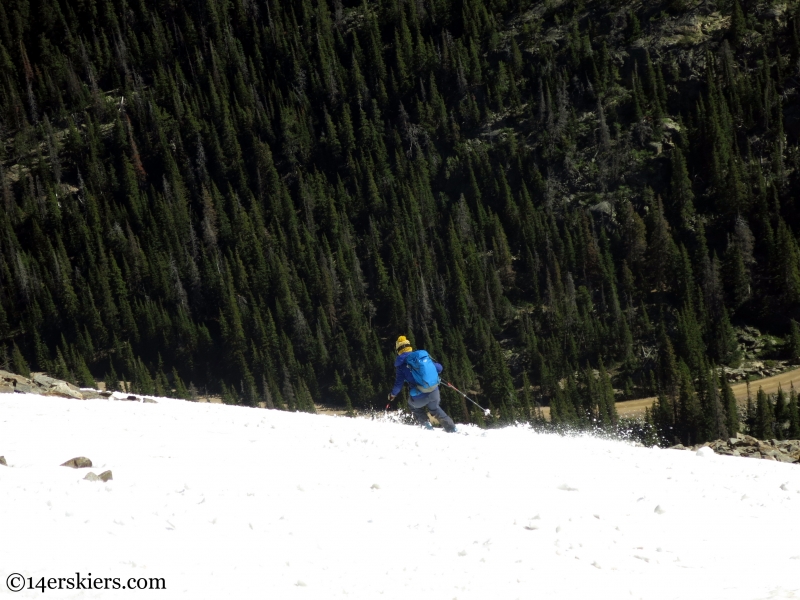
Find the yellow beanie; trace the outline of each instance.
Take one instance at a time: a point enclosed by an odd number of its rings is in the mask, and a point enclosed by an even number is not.
[[[395,350],[398,355],[407,352],[411,352],[412,348],[410,343],[405,336],[400,336],[397,340],[395,346]]]

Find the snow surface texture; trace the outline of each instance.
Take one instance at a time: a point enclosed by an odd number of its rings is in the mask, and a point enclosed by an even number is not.
[[[800,468],[793,465],[691,452],[642,448],[596,438],[541,435],[521,427],[487,431],[462,426],[461,436],[396,423],[251,409],[160,399],[158,404],[101,400],[91,401],[0,394],[0,451],[10,466],[0,466],[0,598],[104,598],[437,599],[585,598],[708,599],[800,598]],[[7,591],[4,582],[13,571],[28,577],[67,577],[77,572],[95,577],[164,577],[168,591]],[[58,466],[77,455],[91,458],[95,468],[77,470]],[[86,473],[113,470],[113,482],[85,482]]]

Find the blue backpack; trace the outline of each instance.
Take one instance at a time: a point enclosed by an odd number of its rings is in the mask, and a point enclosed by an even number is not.
[[[425,350],[418,350],[408,354],[406,362],[410,369],[412,376],[415,381],[417,390],[421,393],[428,393],[436,389],[439,383],[439,375],[433,360]]]

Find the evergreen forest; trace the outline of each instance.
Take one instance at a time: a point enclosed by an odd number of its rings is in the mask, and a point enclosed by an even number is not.
[[[542,407],[549,407],[552,427],[613,428],[619,425],[614,399],[657,397],[646,418],[651,438],[694,443],[747,430],[763,437],[800,437],[797,393],[757,394],[741,415],[722,369],[742,361],[736,330],[751,325],[784,340],[774,351],[787,360],[800,358],[800,4],[765,0],[112,0],[1,0],[0,5],[0,359],[20,374],[43,371],[88,387],[103,379],[111,389],[128,382],[128,391],[183,397],[217,393],[227,403],[314,412],[316,403],[351,409],[383,409],[393,377],[394,339],[404,334],[446,366],[444,376],[493,412],[490,421],[455,394],[443,389],[444,408],[460,423],[542,422]]]

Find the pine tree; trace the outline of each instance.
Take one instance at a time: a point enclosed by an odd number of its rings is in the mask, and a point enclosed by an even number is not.
[[[691,182],[689,178],[685,159],[681,151],[679,146],[674,146],[671,155],[672,176],[670,185],[671,199],[674,213],[679,222],[684,229],[688,228],[695,213],[694,198]]]
[[[177,398],[188,400],[192,398],[192,397],[189,391],[186,387],[183,381],[178,373],[177,368],[173,367],[172,374],[174,389],[175,387],[174,396]]]
[[[787,343],[788,354],[790,359],[797,361],[800,357],[800,327],[795,319],[790,319],[790,328]]]
[[[786,434],[787,439],[795,440],[800,439],[800,408],[798,405],[798,395],[793,386],[790,391],[789,402],[787,409],[789,424]]]
[[[110,358],[109,360],[109,366],[104,379],[105,383],[105,389],[108,391],[120,391],[119,382],[119,378],[114,367],[113,362]]]
[[[30,377],[31,373],[28,364],[16,343],[14,343],[12,353],[11,364],[14,372],[25,377]]]
[[[729,34],[731,41],[734,46],[739,46],[743,40],[746,30],[746,21],[739,0],[734,0],[730,23]]]
[[[775,437],[778,439],[784,439],[783,433],[784,427],[788,418],[788,408],[786,396],[780,384],[776,396],[774,409],[775,421]]]
[[[759,388],[755,406],[752,435],[757,438],[763,440],[772,439],[775,435],[776,426],[774,408],[772,402],[760,386]]]
[[[693,383],[691,374],[687,365],[681,360],[680,367],[680,389],[678,409],[679,420],[678,425],[681,437],[685,445],[697,444],[706,441],[704,433],[702,409]]]
[[[751,277],[738,244],[734,242],[729,242],[725,255],[723,266],[723,276],[727,293],[731,307],[735,310],[747,301],[751,294]]]
[[[734,436],[740,431],[740,425],[737,402],[730,385],[725,375],[724,371],[720,370],[719,378],[721,390],[721,403],[724,408],[726,416],[726,427],[729,435]]]

